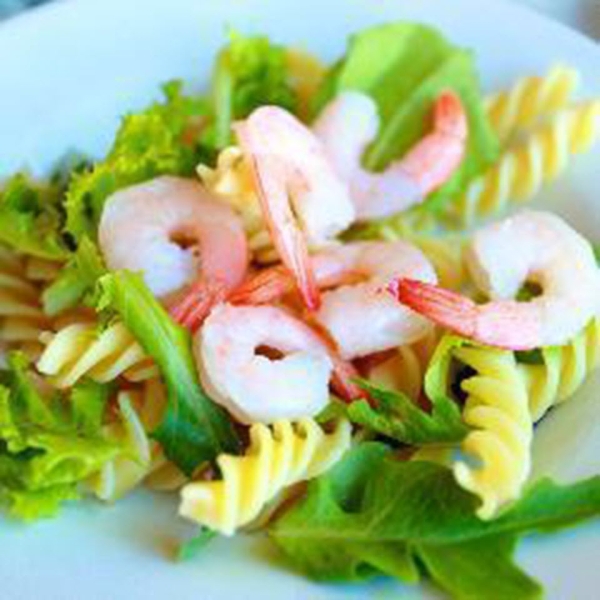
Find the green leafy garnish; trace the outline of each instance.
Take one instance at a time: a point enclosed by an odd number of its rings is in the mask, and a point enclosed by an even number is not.
[[[140,275],[125,271],[117,271],[104,276],[99,280],[100,294],[97,305],[100,310],[109,309],[119,314],[126,326],[159,367],[166,384],[168,395],[168,404],[163,420],[153,435],[162,445],[166,455],[188,475],[202,462],[212,460],[222,452],[235,453],[238,449],[238,440],[230,420],[224,411],[206,395],[199,382],[193,357],[189,332],[176,324],[144,284]]]
[[[339,91],[349,89],[358,90],[370,95],[377,103],[381,118],[381,125],[377,137],[367,150],[363,158],[364,167],[375,171],[384,169],[392,160],[402,156],[429,128],[431,109],[436,98],[443,90],[450,89],[460,95],[468,116],[469,131],[467,152],[461,165],[447,183],[428,197],[427,206],[433,209],[441,205],[444,201],[463,190],[468,182],[496,160],[499,152],[499,144],[486,116],[472,54],[451,44],[436,30],[424,25],[403,22],[387,24],[369,29],[352,36],[346,55],[332,70],[324,82],[316,104],[319,110]]]
[[[183,95],[181,82],[175,80],[163,86],[165,102],[152,104],[146,111],[124,117],[112,148],[105,160],[97,164],[91,169],[75,175],[72,179],[66,195],[67,228],[77,241],[86,235],[94,239],[104,204],[108,196],[121,188],[138,183],[163,174],[190,175],[202,156],[201,135],[194,130],[199,128],[199,120],[207,114],[207,104],[202,98]]]
[[[177,553],[177,559],[180,561],[185,561],[190,560],[198,556],[207,545],[218,535],[213,531],[207,528],[201,528],[194,536],[179,545]]]
[[[121,451],[120,445],[113,440],[105,439],[101,427],[110,387],[90,381],[75,386],[68,397],[57,395],[47,399],[40,394],[29,372],[29,363],[24,355],[15,353],[9,356],[9,370],[3,373],[0,393],[0,496],[12,516],[28,520],[53,515],[64,501],[80,498],[80,483],[93,474]]]
[[[47,315],[52,316],[56,315],[67,309],[75,307],[81,303],[90,304],[97,280],[107,272],[97,246],[85,235],[81,240],[78,247],[52,284],[45,289],[42,295],[42,300],[44,311]]]
[[[228,145],[232,141],[231,125],[234,120],[244,118],[261,105],[278,105],[293,112],[297,105],[297,98],[290,84],[285,55],[285,48],[271,43],[266,36],[246,37],[233,31],[230,35],[230,44],[222,50],[216,61],[211,95],[214,115],[214,144],[218,150]]]
[[[59,260],[67,257],[68,249],[62,236],[63,219],[60,207],[60,189],[50,184],[35,184],[23,174],[17,174],[6,183],[0,195],[0,241],[21,253],[52,260]]]
[[[455,443],[461,441],[468,430],[462,421],[459,406],[443,392],[431,394],[432,404],[431,413],[424,410],[404,394],[382,389],[363,381],[361,385],[374,401],[375,406],[371,406],[365,399],[351,403],[347,410],[349,418],[354,422],[392,439],[406,444],[419,445]]]
[[[534,531],[551,531],[600,515],[600,476],[562,487],[545,479],[532,486],[520,501],[494,521],[483,521],[476,517],[477,498],[457,485],[449,468],[430,462],[400,462],[384,444],[366,442],[350,451],[343,460],[327,474],[310,483],[305,496],[269,528],[271,537],[295,565],[314,578],[329,580],[360,580],[383,573],[411,582],[418,580],[418,563],[422,562],[436,582],[459,598],[537,598],[540,594],[540,586],[513,563],[512,550],[520,535]],[[495,592],[483,574],[490,573],[493,564],[494,573],[502,574],[504,579]]]

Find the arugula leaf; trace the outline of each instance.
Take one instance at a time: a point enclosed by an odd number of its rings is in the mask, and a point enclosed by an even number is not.
[[[456,403],[443,393],[432,394],[432,408],[431,413],[426,412],[405,395],[382,389],[363,380],[360,384],[376,403],[374,408],[365,400],[355,401],[348,406],[347,413],[352,421],[402,443],[414,445],[437,444],[461,442],[468,429],[462,421],[460,411]]]
[[[3,385],[0,390],[0,497],[8,506],[9,513],[17,518],[28,519],[50,516],[56,512],[63,501],[80,498],[79,483],[97,471],[122,450],[119,444],[105,438],[101,429],[102,419],[108,398],[109,387],[93,382],[85,382],[74,387],[69,399],[58,396],[48,399],[42,397],[29,373],[28,359],[23,354],[15,353],[9,356],[9,371],[2,373]]]
[[[467,152],[461,165],[447,183],[428,197],[427,206],[435,210],[449,198],[463,190],[468,182],[496,160],[499,152],[498,141],[487,119],[471,52],[452,45],[436,30],[425,25],[400,22],[373,27],[355,35],[351,39],[345,57],[335,65],[324,82],[317,98],[317,109],[322,108],[338,91],[348,89],[359,90],[372,96],[379,107],[381,123],[378,135],[363,157],[364,167],[373,170],[382,170],[392,160],[401,156],[419,139],[423,136],[430,121],[430,113],[433,102],[444,89],[451,89],[460,95],[468,116],[469,132]]]
[[[262,105],[278,105],[294,113],[297,106],[297,97],[291,86],[287,66],[285,48],[271,43],[265,36],[245,37],[236,32],[231,32],[229,45],[222,50],[216,61],[211,95],[214,115],[214,144],[219,150],[232,142],[231,124],[234,120],[245,118],[256,108]]]
[[[153,104],[143,112],[129,115],[124,118],[112,148],[105,160],[97,164],[91,169],[74,175],[66,194],[67,229],[77,241],[86,235],[94,239],[104,204],[108,196],[121,188],[141,182],[162,174],[188,175],[192,173],[202,154],[201,137],[197,132],[199,120],[209,112],[206,102],[201,98],[183,95],[181,82],[173,81],[163,86],[164,102]]]
[[[187,561],[194,558],[217,536],[216,532],[207,528],[200,528],[198,532],[194,536],[182,543],[180,545],[177,552],[177,560],[182,561]]]
[[[515,535],[500,535],[489,538],[478,539],[457,544],[441,545],[420,544],[416,546],[416,553],[438,585],[449,592],[458,600],[474,600],[484,597],[488,600],[499,600],[514,599],[533,600],[542,597],[543,590],[539,584],[515,565],[512,558],[517,541]]]
[[[231,422],[226,413],[207,396],[199,383],[191,347],[191,339],[189,333],[174,322],[144,284],[140,275],[125,271],[116,271],[102,277],[99,281],[100,296],[98,302],[98,310],[110,309],[118,313],[127,327],[149,355],[153,357],[165,379],[168,395],[167,407],[163,420],[153,435],[161,443],[168,458],[177,464],[189,476],[201,462],[213,459],[222,452],[235,453],[238,449],[238,440]]]
[[[50,316],[54,316],[70,308],[76,307],[82,303],[90,305],[96,282],[106,271],[101,255],[96,245],[85,235],[81,240],[77,249],[71,256],[66,265],[61,271],[56,279],[42,292],[42,300],[44,312]]]
[[[17,174],[8,180],[0,196],[0,240],[19,252],[46,259],[55,260],[62,259],[67,256],[68,251],[61,234],[63,223],[59,206],[60,200],[60,190],[55,186],[49,185],[34,184],[23,174]]]
[[[532,531],[549,531],[600,515],[600,475],[569,486],[559,486],[546,479],[534,485],[521,500],[496,520],[482,521],[476,517],[477,498],[459,487],[448,467],[428,462],[400,462],[384,444],[365,443],[352,450],[327,474],[309,483],[306,496],[279,518],[270,528],[270,536],[295,565],[314,577],[328,579],[367,577],[377,572],[403,576],[404,580],[414,581],[414,571],[407,567],[406,548],[418,559],[427,565],[438,584],[465,598],[486,597],[487,587],[480,588],[481,581],[474,572],[475,566],[458,571],[467,556],[483,562],[494,555],[496,568],[507,578],[503,586],[514,591],[512,598],[532,598],[538,595],[537,585],[513,564],[511,554],[516,536]],[[353,565],[345,571],[324,547],[332,547],[335,553],[345,553]],[[445,570],[440,564],[444,556],[455,552],[454,571]],[[400,558],[390,566],[386,566],[394,549]],[[476,549],[490,543],[487,552],[481,551],[478,559]],[[462,588],[456,580],[464,577]]]

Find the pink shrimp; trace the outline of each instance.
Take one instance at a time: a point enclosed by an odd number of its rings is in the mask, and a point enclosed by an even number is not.
[[[320,244],[349,226],[354,218],[354,209],[346,186],[335,173],[326,158],[321,144],[311,131],[285,110],[267,105],[257,109],[244,121],[236,123],[234,127],[242,151],[251,164],[257,192],[268,230],[284,265],[293,273],[306,306],[313,311],[319,307],[319,294],[308,257],[307,244]]]
[[[195,355],[202,381],[214,400],[225,407],[240,421],[246,423],[260,421],[269,423],[281,418],[293,419],[314,415],[323,409],[329,400],[329,382],[349,401],[365,394],[349,379],[356,376],[353,367],[339,358],[323,337],[302,321],[280,308],[269,306],[236,306],[222,304],[214,308],[194,339]]]
[[[577,334],[598,311],[598,300],[600,296],[600,276],[591,245],[555,214],[533,211],[523,211],[514,216],[484,228],[475,234],[468,256],[468,264],[476,285],[493,300],[481,305],[459,294],[425,283],[397,277],[389,284],[389,292],[402,303],[437,323],[459,334],[488,345],[515,350],[527,350],[545,346],[565,344]],[[539,284],[542,292],[525,303],[513,299],[526,282]]]
[[[156,296],[166,299],[191,284],[190,290],[172,312],[179,322],[191,328],[196,328],[214,304],[222,299],[244,279],[248,263],[248,252],[246,239],[241,220],[229,207],[216,200],[198,183],[192,180],[166,176],[117,191],[108,199],[101,218],[99,229],[99,243],[108,267],[112,269],[127,269],[141,272],[147,285]]]
[[[376,173],[365,170],[361,165],[363,152],[376,135],[379,128],[379,119],[375,102],[368,95],[355,91],[346,91],[337,96],[323,111],[313,126],[313,130],[325,146],[326,152],[341,177],[349,184],[358,219],[363,220],[384,217],[402,211],[419,202],[449,179],[461,162],[465,152],[468,128],[468,123],[460,98],[451,91],[442,92],[435,102],[433,110],[433,129],[427,134],[399,160],[392,162],[384,172]]]
[[[312,257],[317,284],[326,287],[338,285],[336,289],[324,292],[322,306],[312,317],[326,331],[335,343],[342,358],[348,360],[367,355],[415,341],[429,332],[430,327],[424,319],[410,310],[401,310],[380,291],[391,276],[402,274],[431,282],[436,282],[435,271],[430,263],[418,249],[406,242],[361,242],[331,247]],[[290,276],[276,267],[259,274],[255,279],[242,285],[231,297],[238,302],[274,302],[290,290]]]

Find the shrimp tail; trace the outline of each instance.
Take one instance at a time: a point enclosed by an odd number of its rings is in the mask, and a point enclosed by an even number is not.
[[[286,269],[280,266],[276,266],[262,271],[257,274],[246,281],[230,294],[228,301],[233,304],[268,304],[274,302],[295,289],[295,282]]]
[[[512,350],[530,350],[540,346],[540,323],[534,305],[512,301],[493,302],[483,305],[478,305],[470,299],[452,291],[420,281],[403,278],[396,278],[388,286],[388,291],[403,304],[439,325],[462,336],[490,346]]]
[[[460,97],[453,92],[448,90],[441,93],[436,100],[433,109],[433,128],[431,132],[420,140],[399,162],[398,166],[418,188],[423,198],[443,185],[452,175],[462,162],[466,148],[466,140],[468,132],[468,122]]]
[[[225,285],[220,282],[211,282],[204,280],[199,280],[190,287],[185,296],[170,308],[169,312],[172,318],[179,324],[193,332],[200,328],[203,322],[210,312],[213,306],[225,300],[227,293],[227,289]]]
[[[342,398],[345,402],[351,402],[360,398],[369,399],[367,392],[353,381],[359,378],[359,374],[355,367],[348,361],[343,360],[338,354],[333,352],[329,355],[333,363],[333,369],[331,385],[336,394]]]

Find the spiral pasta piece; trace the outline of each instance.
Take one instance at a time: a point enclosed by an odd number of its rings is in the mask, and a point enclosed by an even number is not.
[[[60,388],[70,387],[85,376],[102,383],[113,380],[122,375],[132,381],[140,381],[157,376],[158,369],[123,323],[119,322],[99,331],[96,323],[85,322],[68,325],[54,334],[43,335],[42,340],[45,344],[45,348],[37,364],[38,371],[49,376],[54,385]]]
[[[438,330],[432,327],[427,335],[414,344],[399,346],[391,357],[368,370],[368,380],[378,387],[403,393],[413,400],[417,401],[421,395],[423,389],[424,377],[431,357],[435,349],[439,337]]]
[[[590,373],[600,366],[600,318],[594,318],[572,341],[563,346],[549,347],[542,349],[542,364],[520,364],[519,369],[528,390],[531,414],[534,422],[542,418],[549,408],[570,398],[583,383]]]
[[[4,247],[0,247],[0,342],[6,343],[9,347],[30,350],[34,353],[39,349],[38,339],[41,333],[47,325],[47,320],[43,312],[40,301],[40,290],[26,275],[24,261],[12,251]]]
[[[191,483],[183,487],[179,511],[181,515],[228,536],[233,535],[238,528],[249,523],[257,517],[263,508],[285,488],[301,481],[316,477],[336,463],[351,445],[351,424],[345,420],[338,421],[333,433],[326,433],[313,419],[303,419],[295,423],[285,420],[278,421],[271,427],[257,423],[250,428],[250,446],[244,456],[221,455],[217,460],[223,480]]]
[[[468,395],[463,412],[463,420],[474,429],[467,435],[460,448],[469,457],[469,461],[459,460],[452,466],[458,484],[478,496],[483,501],[476,514],[483,519],[491,519],[503,505],[518,498],[530,472],[533,429],[529,408],[527,389],[517,367],[514,353],[485,347],[465,347],[454,349],[454,357],[475,370],[476,374],[464,380],[460,386]]]
[[[544,77],[535,76],[520,78],[510,89],[501,91],[486,98],[486,111],[490,122],[501,142],[505,142],[518,132],[531,126],[541,117],[549,115],[563,108],[568,105],[579,83],[579,74],[576,70],[564,65],[558,64],[552,67]]]
[[[508,208],[510,204],[529,200],[540,190],[543,185],[557,178],[566,168],[572,154],[586,152],[600,135],[600,101],[590,101],[558,112],[547,122],[536,128],[524,142],[506,150],[496,164],[489,170],[470,184],[465,193],[452,203],[452,215],[462,226],[471,226],[478,218],[496,213]]]

